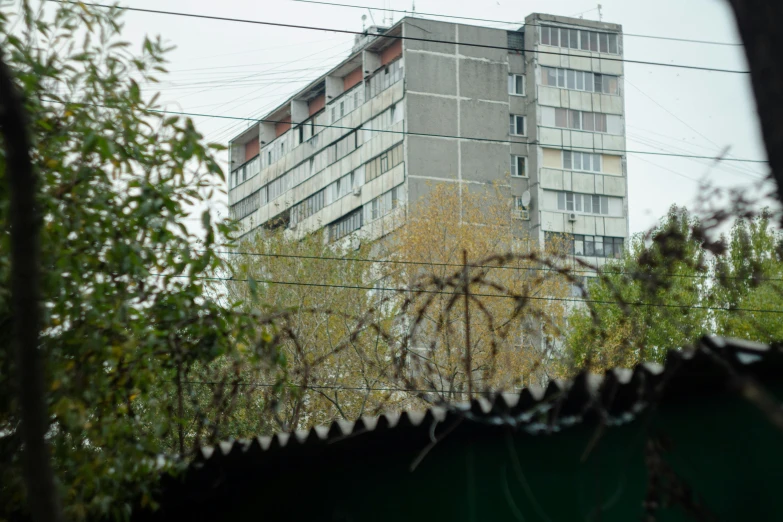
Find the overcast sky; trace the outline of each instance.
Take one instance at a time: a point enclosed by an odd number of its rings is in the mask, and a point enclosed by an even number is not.
[[[170,55],[170,74],[159,88],[166,108],[191,112],[257,118],[346,56],[353,42],[353,35],[130,12],[126,16],[126,38],[138,43],[146,35],[159,35],[176,48]],[[731,157],[765,159],[748,75],[698,71],[626,63],[625,89],[627,149],[715,156],[729,146]],[[640,34],[735,43],[739,41],[728,5],[719,0],[602,0],[603,21],[622,24],[625,34],[625,59],[706,66],[725,69],[747,69],[741,47],[666,41],[630,36]],[[671,204],[691,205],[698,194],[698,180],[706,177],[718,185],[730,186],[750,183],[766,172],[765,164],[727,163],[629,153],[628,160],[630,231],[642,231],[663,215]],[[125,5],[166,10],[361,31],[363,13],[380,25],[385,17],[401,18],[401,13],[384,13],[382,8],[411,10],[412,0],[341,0],[347,3],[378,7],[374,11],[300,3],[292,0],[227,0],[217,3],[205,0],[126,0]],[[582,0],[474,1],[415,0],[417,12],[520,22],[532,11],[598,20],[597,4]],[[248,124],[198,116],[195,123],[208,139],[224,143]],[[475,21],[463,22],[511,29],[515,26]],[[224,208],[225,196],[215,203]]]

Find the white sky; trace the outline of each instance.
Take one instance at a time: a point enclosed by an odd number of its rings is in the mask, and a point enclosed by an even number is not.
[[[170,54],[170,74],[159,88],[166,109],[244,117],[259,117],[345,57],[353,42],[353,35],[129,12],[126,16],[125,38],[137,43],[146,35],[160,35],[177,49]],[[748,75],[697,71],[626,63],[625,104],[628,149],[717,156],[727,146],[734,157],[765,159]],[[648,228],[674,204],[691,206],[698,195],[698,180],[706,177],[717,185],[729,186],[749,183],[767,171],[765,164],[729,163],[714,165],[712,161],[632,154],[628,154],[630,227],[633,233]],[[601,0],[604,21],[622,24],[626,33],[730,42],[739,42],[728,6],[721,0]],[[219,4],[205,0],[126,0],[123,4],[137,7],[353,30],[362,29],[361,15],[370,13],[366,10],[305,4],[289,0],[225,0]],[[597,19],[596,3],[580,0],[529,0],[521,3],[508,0],[416,0],[416,11],[521,22],[530,12],[538,12]],[[726,69],[747,69],[741,47],[684,43],[625,36],[625,59],[707,66]],[[200,117],[193,119],[207,139],[224,143],[248,124]],[[412,0],[341,0],[348,3],[379,7],[371,13],[379,24],[385,16],[380,7],[410,11]],[[216,205],[225,209],[225,196],[216,196]],[[464,21],[470,23],[508,28],[515,26]]]

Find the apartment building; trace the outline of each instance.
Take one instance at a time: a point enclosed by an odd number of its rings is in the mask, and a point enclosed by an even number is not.
[[[568,234],[572,253],[598,264],[621,253],[628,236],[628,208],[623,87],[622,34],[620,25],[542,14],[530,14],[522,27],[515,31],[407,17],[388,28],[373,27],[357,38],[350,56],[230,141],[229,202],[232,216],[240,221],[243,234],[252,234],[260,228],[286,227],[295,237],[327,226],[327,240],[338,242],[350,237],[377,238],[399,226],[406,207],[413,205],[437,183],[459,183],[472,190],[500,181],[507,189],[518,230],[543,243],[556,234]]]

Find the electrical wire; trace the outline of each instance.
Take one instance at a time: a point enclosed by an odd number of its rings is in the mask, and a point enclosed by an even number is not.
[[[376,391],[387,392],[427,393],[442,394],[459,394],[466,395],[467,391],[439,390],[432,389],[428,390],[387,387],[373,387],[349,386],[327,385],[309,385],[304,386],[299,384],[290,383],[299,388],[318,390],[319,389],[370,392]],[[267,388],[279,386],[277,384],[271,383],[264,383],[248,382],[242,381],[238,382],[230,381],[231,385],[235,384],[241,386],[255,386]],[[216,381],[180,381],[187,384],[208,385],[218,385],[227,383]],[[517,390],[510,393],[518,393],[523,390]]]
[[[59,3],[74,4],[152,14],[159,14],[220,21],[234,22],[277,27],[330,32],[363,36],[364,32],[351,30],[256,20],[189,13],[110,5],[82,2],[77,2],[73,0],[46,0],[52,2]],[[408,36],[379,34],[378,38],[448,44],[468,47],[531,53],[561,56],[571,56],[566,53],[536,49],[514,48],[503,46],[470,42],[457,42]],[[749,74],[751,71],[734,70],[682,64],[677,64],[607,57],[601,56],[601,60],[624,63],[713,72],[736,74]]]
[[[410,265],[419,266],[464,268],[464,265],[457,263],[429,262],[402,260],[392,260],[322,256],[314,256],[295,254],[280,254],[238,251],[214,251],[215,255],[236,255],[252,257],[263,257],[289,259],[302,259],[349,262]],[[503,265],[491,265],[469,264],[469,268],[544,271],[557,272],[557,269],[536,267],[519,267]],[[717,276],[707,275],[665,273],[667,274],[654,274],[658,277],[704,279],[717,279]],[[728,276],[721,279],[735,280],[783,282],[783,278],[761,278]],[[619,275],[640,276],[639,272],[607,271],[602,270],[601,275]],[[568,270],[573,274],[595,274],[597,270]],[[207,253],[202,250],[195,250],[194,253]],[[201,218],[193,218],[199,221]]]
[[[511,25],[525,27],[529,25],[537,26],[540,24],[527,24],[524,22],[505,21],[481,18],[441,14],[435,13],[415,12],[404,10],[399,10],[339,3],[319,1],[317,0],[291,0],[297,2],[329,6],[386,11],[405,14],[412,17],[419,15],[453,19],[476,21]],[[623,36],[675,41],[689,43],[729,46],[743,46],[742,43],[723,42],[670,37],[629,33],[623,32]],[[596,10],[598,8],[592,8],[577,14],[582,14]]]
[[[475,293],[471,292],[470,297],[480,297],[565,302],[621,306],[637,306],[658,308],[695,309],[729,312],[740,312],[763,313],[783,314],[783,310],[773,309],[746,308],[734,307],[716,307],[701,305],[633,302],[621,303],[614,301],[534,296],[521,296]],[[228,277],[210,277],[152,273],[152,277],[175,278],[184,278],[194,280],[233,282],[241,282],[276,285],[288,285],[293,286],[377,291],[386,292],[408,293],[446,295],[452,296],[457,295],[465,295],[459,292],[447,292],[436,290],[376,287],[372,286],[348,285],[340,285],[324,283],[309,283],[289,281],[281,281],[265,279],[252,279]]]
[[[717,158],[713,156],[694,155],[647,151],[603,148],[599,150],[583,147],[572,147],[568,149],[563,149],[562,145],[542,143],[537,141],[507,140],[427,133],[422,133],[409,131],[377,130],[372,129],[372,133],[385,133],[425,137],[457,139],[469,141],[477,141],[486,143],[521,144],[537,145],[562,150],[575,150],[580,151],[628,154],[639,154],[713,160],[766,164],[767,160],[762,160],[742,158]],[[196,117],[201,117],[261,123],[291,123],[290,121],[267,119],[262,119],[202,113],[195,113],[180,111],[174,111],[158,109],[143,109],[145,112]],[[69,102],[51,99],[45,99],[45,101],[66,105],[70,104],[103,107],[111,109],[115,108],[97,104],[91,104],[80,102]],[[312,123],[317,127],[342,129],[354,131],[358,128],[336,125],[318,124]]]

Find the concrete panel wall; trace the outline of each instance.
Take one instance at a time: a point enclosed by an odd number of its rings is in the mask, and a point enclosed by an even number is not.
[[[527,69],[526,67],[525,58],[523,54],[507,53],[508,68],[510,73],[522,74],[526,74]]]
[[[565,222],[563,213],[558,212],[540,211],[542,229],[547,231],[566,232]]]
[[[510,170],[510,152],[509,145],[505,144],[466,141],[461,144],[461,161],[462,179],[490,183],[494,180],[505,184],[506,176]]]
[[[591,174],[580,173],[574,172],[572,175],[572,191],[576,192],[585,193],[594,193],[595,189],[595,176]]]
[[[475,57],[488,60],[506,62],[508,54],[507,48],[507,33],[505,30],[483,27],[464,25],[457,25],[458,41],[491,46],[502,48],[500,49],[494,49],[482,47],[468,46],[459,46],[459,54],[463,56]]]
[[[408,91],[433,93],[452,96],[457,94],[456,73],[456,58],[416,52],[409,52],[406,57],[406,87]]]
[[[504,62],[489,62],[467,59],[460,59],[459,66],[460,96],[475,99],[500,101],[507,102],[509,97],[508,90],[508,65]]]
[[[625,197],[627,193],[626,179],[623,177],[603,176],[603,193],[607,195]]]
[[[625,218],[603,218],[604,222],[604,235],[612,237],[627,237],[627,222]]]
[[[458,149],[456,140],[432,138],[415,136],[407,136],[407,152],[408,176],[423,176],[450,179],[454,180],[458,179]],[[411,196],[419,197],[412,188]]]
[[[403,24],[403,35],[407,38],[420,38],[424,40],[436,40],[444,42],[456,42],[456,26],[453,24],[429,20],[417,19],[408,19]],[[438,43],[408,39],[403,41],[404,45],[404,49],[421,50],[449,54],[456,54],[456,46],[450,43]]]
[[[508,105],[470,100],[460,102],[460,114],[461,136],[466,137],[499,140],[507,140],[509,129],[509,114]]]
[[[407,103],[408,131],[418,133],[424,133],[457,136],[457,100],[417,94],[409,92],[406,97]]]

